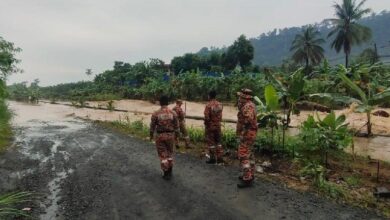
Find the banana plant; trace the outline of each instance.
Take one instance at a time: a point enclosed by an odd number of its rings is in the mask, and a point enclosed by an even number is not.
[[[255,95],[254,99],[257,105],[258,114],[257,115],[257,119],[260,127],[275,127],[277,122],[278,117],[276,112],[279,108],[279,97],[277,93],[275,88],[271,85],[267,85],[264,90],[265,104],[256,96]]]
[[[348,73],[348,69],[341,65],[338,69],[337,74],[346,85],[354,92],[358,95],[358,99],[350,96],[344,96],[337,94],[323,93],[319,93],[310,95],[310,97],[323,98],[330,99],[328,100],[342,102],[346,104],[350,104],[355,103],[358,105],[354,112],[362,113],[366,113],[367,119],[366,128],[367,126],[367,135],[372,137],[372,132],[371,113],[375,106],[383,103],[390,100],[390,88],[385,89],[378,93],[374,93],[374,91],[370,87],[370,83],[367,84],[367,91],[365,91],[355,84],[352,80],[348,78],[347,73]]]
[[[272,74],[268,71],[267,73],[270,78],[278,88],[282,96],[282,99],[284,103],[284,107],[286,107],[287,112],[285,112],[285,118],[283,121],[284,126],[287,128],[291,121],[291,114],[299,114],[299,111],[296,106],[299,101],[303,98],[302,93],[305,85],[304,76],[304,70],[305,69],[301,68],[289,76],[286,83],[283,83]]]
[[[321,119],[317,113],[315,120],[314,116],[310,115],[306,121],[302,123],[301,127],[301,131],[300,135],[305,144],[302,152],[308,151],[307,155],[310,156],[312,153],[309,152],[320,152],[325,165],[327,165],[327,155],[330,150],[340,150],[350,145],[352,139],[348,130],[348,126],[345,115],[341,115],[337,117],[333,111],[330,113],[322,119]]]
[[[265,101],[265,105],[256,95],[254,99],[257,105],[258,114],[257,115],[257,120],[260,127],[267,127],[271,128],[272,144],[273,146],[274,132],[275,127],[277,129],[278,124],[278,120],[280,120],[280,118],[277,113],[277,111],[280,107],[279,102],[279,97],[275,88],[271,85],[267,85],[264,90]]]

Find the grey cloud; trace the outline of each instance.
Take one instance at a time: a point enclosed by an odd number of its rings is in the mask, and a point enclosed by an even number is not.
[[[154,57],[161,58],[168,62],[173,56],[196,51],[204,46],[218,46],[229,45],[241,34],[245,34],[251,38],[273,29],[307,24],[320,21],[333,15],[332,0],[280,0],[276,1],[262,0],[114,0],[0,0],[0,35],[22,48],[23,52],[19,56],[22,60],[21,67],[25,70],[25,74],[18,74],[10,77],[10,83],[20,81],[31,81],[35,78],[40,78],[43,85],[82,80],[88,78],[84,73],[86,68],[92,68],[97,73],[110,68],[115,60],[123,60],[132,63]],[[367,1],[367,5],[377,11],[390,8],[390,1],[386,0]]]

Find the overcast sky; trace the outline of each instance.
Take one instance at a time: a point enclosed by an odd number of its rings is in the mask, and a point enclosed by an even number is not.
[[[19,56],[22,61],[20,66],[26,72],[11,76],[8,83],[27,81],[31,81],[36,78],[40,79],[42,85],[49,85],[65,82],[73,82],[89,78],[85,74],[85,69],[91,68],[94,73],[99,73],[112,67],[115,60],[133,63],[151,58],[161,58],[168,63],[173,56],[180,55],[186,52],[195,52],[204,46],[217,46],[230,45],[241,33],[249,37],[256,37],[275,28],[281,28],[293,26],[299,26],[320,21],[333,16],[333,0],[177,0],[19,0],[0,0],[0,35],[23,49]],[[390,0],[368,0],[366,5],[377,12],[390,8]]]

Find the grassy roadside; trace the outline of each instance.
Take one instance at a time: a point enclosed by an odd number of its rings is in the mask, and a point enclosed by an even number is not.
[[[307,167],[304,167],[300,161],[279,150],[271,150],[261,145],[267,145],[265,141],[269,136],[264,132],[259,132],[256,149],[256,158],[257,164],[261,164],[265,162],[270,162],[271,166],[264,167],[264,172],[255,174],[260,178],[281,183],[290,188],[305,192],[309,191],[334,200],[338,202],[369,209],[375,210],[387,217],[390,217],[390,201],[378,199],[373,196],[373,188],[377,186],[384,186],[390,189],[390,164],[383,162],[379,165],[381,166],[378,184],[376,170],[377,164],[373,161],[363,157],[353,156],[347,153],[341,152],[329,155],[329,166],[322,178],[315,175],[306,175],[307,171],[316,172]],[[127,119],[123,121],[105,122],[95,122],[101,125],[126,134],[130,134],[141,139],[147,140],[149,136],[149,127],[142,121],[131,121]],[[180,149],[180,152],[188,153],[201,158],[204,147],[203,137],[204,133],[203,129],[190,127],[188,130],[191,141],[195,148],[190,150]],[[225,158],[227,165],[237,164],[235,149],[237,145],[234,131],[230,129],[224,130],[222,141],[228,153]],[[290,148],[294,144],[294,139],[288,139],[286,148]]]
[[[10,143],[12,135],[11,125],[10,124],[11,114],[9,110],[7,105],[6,105],[5,101],[0,99],[0,153],[4,151]]]

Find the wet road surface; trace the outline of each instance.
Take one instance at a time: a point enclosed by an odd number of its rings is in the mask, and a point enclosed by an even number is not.
[[[254,187],[250,189],[239,190],[235,187],[238,170],[234,167],[211,166],[192,156],[183,154],[177,154],[173,180],[169,181],[162,180],[156,150],[152,144],[123,134],[119,134],[87,122],[64,117],[57,112],[56,118],[46,109],[46,116],[31,116],[15,122],[15,144],[4,154],[0,156],[0,192],[20,190],[35,191],[45,196],[33,206],[33,215],[40,219],[381,219],[377,215],[368,211],[334,203],[307,193],[302,193],[287,189],[278,184],[258,179]],[[12,104],[17,114],[24,113],[17,104]]]

